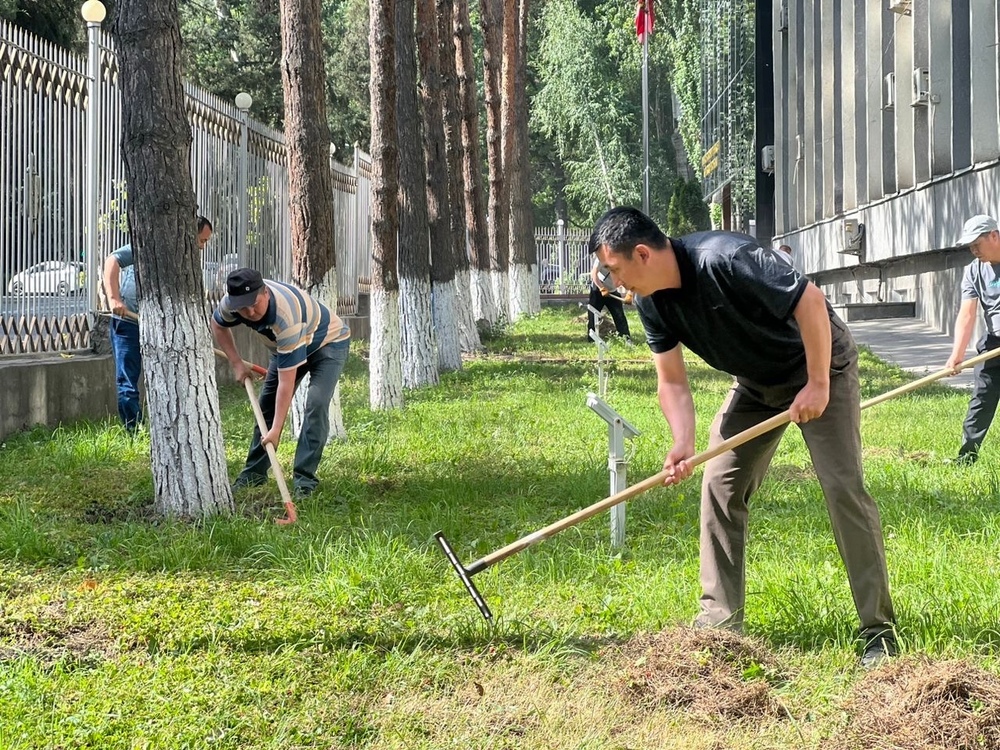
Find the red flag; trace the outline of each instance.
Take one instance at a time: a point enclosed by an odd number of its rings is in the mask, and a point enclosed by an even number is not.
[[[653,0],[638,0],[635,21],[637,37],[640,44],[646,43],[646,33],[651,34],[654,27],[654,15]]]

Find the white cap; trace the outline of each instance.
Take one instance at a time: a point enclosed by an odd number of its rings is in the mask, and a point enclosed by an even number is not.
[[[957,246],[966,246],[970,245],[983,235],[998,230],[998,223],[992,216],[980,214],[972,217],[965,222],[960,238],[958,239]]]

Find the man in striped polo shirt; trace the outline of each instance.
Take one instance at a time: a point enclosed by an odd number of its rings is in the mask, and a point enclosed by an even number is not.
[[[262,335],[272,354],[258,401],[269,431],[264,436],[256,426],[245,465],[232,489],[264,484],[269,466],[265,445],[269,443],[277,449],[294,393],[302,377],[310,373],[305,412],[294,459],[294,493],[298,499],[312,494],[318,484],[316,473],[329,433],[329,405],[349,354],[350,330],[346,323],[328,308],[303,291],[289,284],[265,279],[255,269],[241,268],[227,275],[227,292],[213,314],[212,328],[216,343],[225,352],[239,383],[252,374],[238,351],[230,328],[239,324],[248,326]]]

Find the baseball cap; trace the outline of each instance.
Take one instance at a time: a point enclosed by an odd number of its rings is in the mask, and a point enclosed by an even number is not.
[[[990,216],[981,214],[972,217],[965,222],[960,238],[958,239],[957,246],[969,246],[981,236],[990,232],[998,230],[998,225],[997,220]]]
[[[248,268],[240,268],[230,273],[227,277],[227,292],[229,299],[229,304],[232,309],[237,309],[253,305],[257,298],[259,291],[264,285],[263,278],[258,271]]]

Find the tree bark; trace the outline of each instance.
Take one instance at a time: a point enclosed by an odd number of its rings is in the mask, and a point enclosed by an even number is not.
[[[235,510],[228,479],[210,331],[205,323],[201,253],[196,243],[196,205],[190,169],[191,130],[186,116],[180,64],[181,44],[176,0],[119,0],[112,25],[117,51],[122,100],[122,154],[129,195],[127,209],[140,292],[140,337],[146,380],[155,508],[162,514],[198,519]]]
[[[509,148],[503,130],[503,50],[505,45],[504,8],[515,0],[480,0],[480,14],[483,37],[483,68],[485,107],[487,124],[486,137],[489,188],[487,230],[490,259],[490,274],[497,307],[497,318],[487,320],[494,325],[508,317],[509,281],[509,186],[504,174],[504,151]]]
[[[422,117],[424,124],[424,157],[427,171],[426,190],[428,213],[428,224],[431,253],[431,276],[433,308],[439,369],[450,372],[462,368],[455,280],[455,245],[452,235],[452,214],[449,199],[448,163],[442,112],[442,86],[440,72],[438,33],[435,0],[417,0],[417,44],[420,73],[420,96]]]
[[[463,179],[464,155],[462,140],[462,121],[461,94],[455,60],[460,55],[456,22],[455,0],[436,0],[439,54],[443,98],[442,99],[448,187],[447,200],[450,206],[451,226],[450,234],[455,262],[455,294],[460,346],[462,352],[475,352],[482,349],[472,303],[472,291],[470,285],[470,268],[466,229]]]
[[[456,47],[455,58],[462,112],[461,129],[465,223],[471,253],[472,265],[470,286],[473,312],[477,325],[482,321],[488,326],[492,326],[498,318],[497,304],[490,280],[490,257],[486,226],[486,208],[482,182],[479,140],[479,122],[472,38],[467,0],[455,0],[455,33]]]
[[[369,42],[371,75],[371,144],[372,166],[371,199],[373,271],[372,276],[370,370],[370,405],[372,409],[402,408],[403,404],[402,367],[400,348],[399,289],[397,265],[398,202],[398,170],[399,158],[397,146],[395,56],[395,0],[370,0]]]
[[[505,162],[504,171],[509,180],[511,265],[510,311],[512,320],[516,320],[522,315],[540,312],[540,300],[537,269],[537,253],[534,237],[530,171],[527,97],[517,92],[527,92],[527,26],[530,0],[508,0],[515,8],[511,20],[516,29],[510,49],[505,45],[505,74],[509,73],[510,82],[505,79],[506,98],[504,111],[507,117],[510,134],[509,162]],[[507,64],[506,59],[507,54],[513,55],[513,60]]]
[[[321,0],[280,0],[282,50],[281,73],[284,98],[285,134],[289,170],[290,220],[294,283],[309,292],[335,270],[335,258],[333,212],[333,183],[330,165],[330,140],[326,104],[326,79],[321,25]],[[336,293],[336,284],[330,286]]]
[[[289,173],[289,200],[293,281],[335,312],[337,308],[336,258],[332,175],[330,161],[330,135],[327,117],[326,92],[320,0],[281,0],[280,17],[282,52],[281,69],[285,117],[285,136]],[[297,436],[303,422],[309,379],[307,373],[296,391],[291,410],[291,429]],[[339,397],[335,395],[330,404],[330,441],[343,436],[344,430]]]
[[[396,36],[396,110],[399,153],[399,255],[401,319],[404,323],[401,336],[404,387],[412,388],[436,384],[438,380],[437,358],[431,304],[430,248],[429,241],[427,191],[423,134],[418,102],[414,18],[414,0],[395,0]]]

